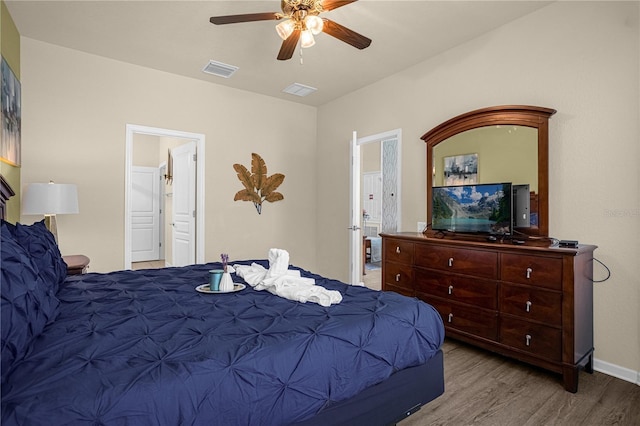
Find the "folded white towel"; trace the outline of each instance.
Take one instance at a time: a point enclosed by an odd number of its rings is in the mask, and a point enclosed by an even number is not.
[[[270,248],[268,255],[269,265],[269,269],[267,273],[267,278],[270,278],[280,276],[286,274],[288,269],[289,263],[289,253],[285,250],[274,248]]]
[[[285,250],[271,249],[269,253],[269,260],[270,266],[269,271],[259,264],[253,263],[249,266],[245,265],[234,265],[236,273],[256,290],[267,290],[273,294],[292,300],[306,303],[307,301],[317,303],[325,307],[342,302],[342,296],[339,291],[329,290],[315,284],[315,279],[301,277],[299,270],[288,270],[289,253]]]

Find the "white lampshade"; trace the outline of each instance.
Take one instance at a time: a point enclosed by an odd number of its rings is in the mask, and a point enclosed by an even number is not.
[[[315,44],[315,40],[310,30],[305,30],[301,32],[300,42],[300,46],[303,48],[307,48],[311,47]]]
[[[293,20],[289,19],[280,23],[276,26],[276,30],[279,36],[284,40],[286,40],[293,32],[295,28],[295,23]]]
[[[323,19],[318,16],[314,15],[310,15],[305,18],[305,24],[307,29],[311,31],[313,35],[316,35],[322,32],[323,26]]]
[[[71,214],[75,214],[79,213],[77,190],[76,184],[37,183],[32,183],[27,185],[26,189],[22,197],[22,214],[29,215],[34,215]]]

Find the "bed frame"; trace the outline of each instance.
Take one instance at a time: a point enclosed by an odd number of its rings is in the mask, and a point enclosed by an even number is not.
[[[386,380],[365,390],[359,394],[347,400],[327,406],[318,414],[309,420],[295,424],[299,426],[323,426],[328,424],[350,426],[393,425],[417,411],[425,404],[433,400],[444,393],[444,377],[443,354],[441,349],[438,353],[424,364],[398,371]],[[15,193],[5,179],[0,174],[0,211],[2,219],[5,219],[6,209],[6,201]]]

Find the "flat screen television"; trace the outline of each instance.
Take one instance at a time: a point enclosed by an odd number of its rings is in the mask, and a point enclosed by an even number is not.
[[[444,231],[467,233],[482,233],[494,235],[511,235],[513,222],[512,213],[512,183],[491,183],[489,184],[471,184],[455,186],[442,186],[433,188],[431,204],[432,212],[432,229]]]

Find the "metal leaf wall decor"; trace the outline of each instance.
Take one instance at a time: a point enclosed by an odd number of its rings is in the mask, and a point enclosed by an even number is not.
[[[262,206],[262,201],[274,202],[283,200],[284,196],[280,193],[275,191],[282,183],[285,177],[283,174],[277,173],[267,177],[267,167],[265,161],[257,153],[252,153],[251,171],[241,164],[234,164],[233,167],[237,174],[239,180],[243,184],[244,188],[236,193],[234,197],[234,201],[252,201],[258,213],[261,214]]]

